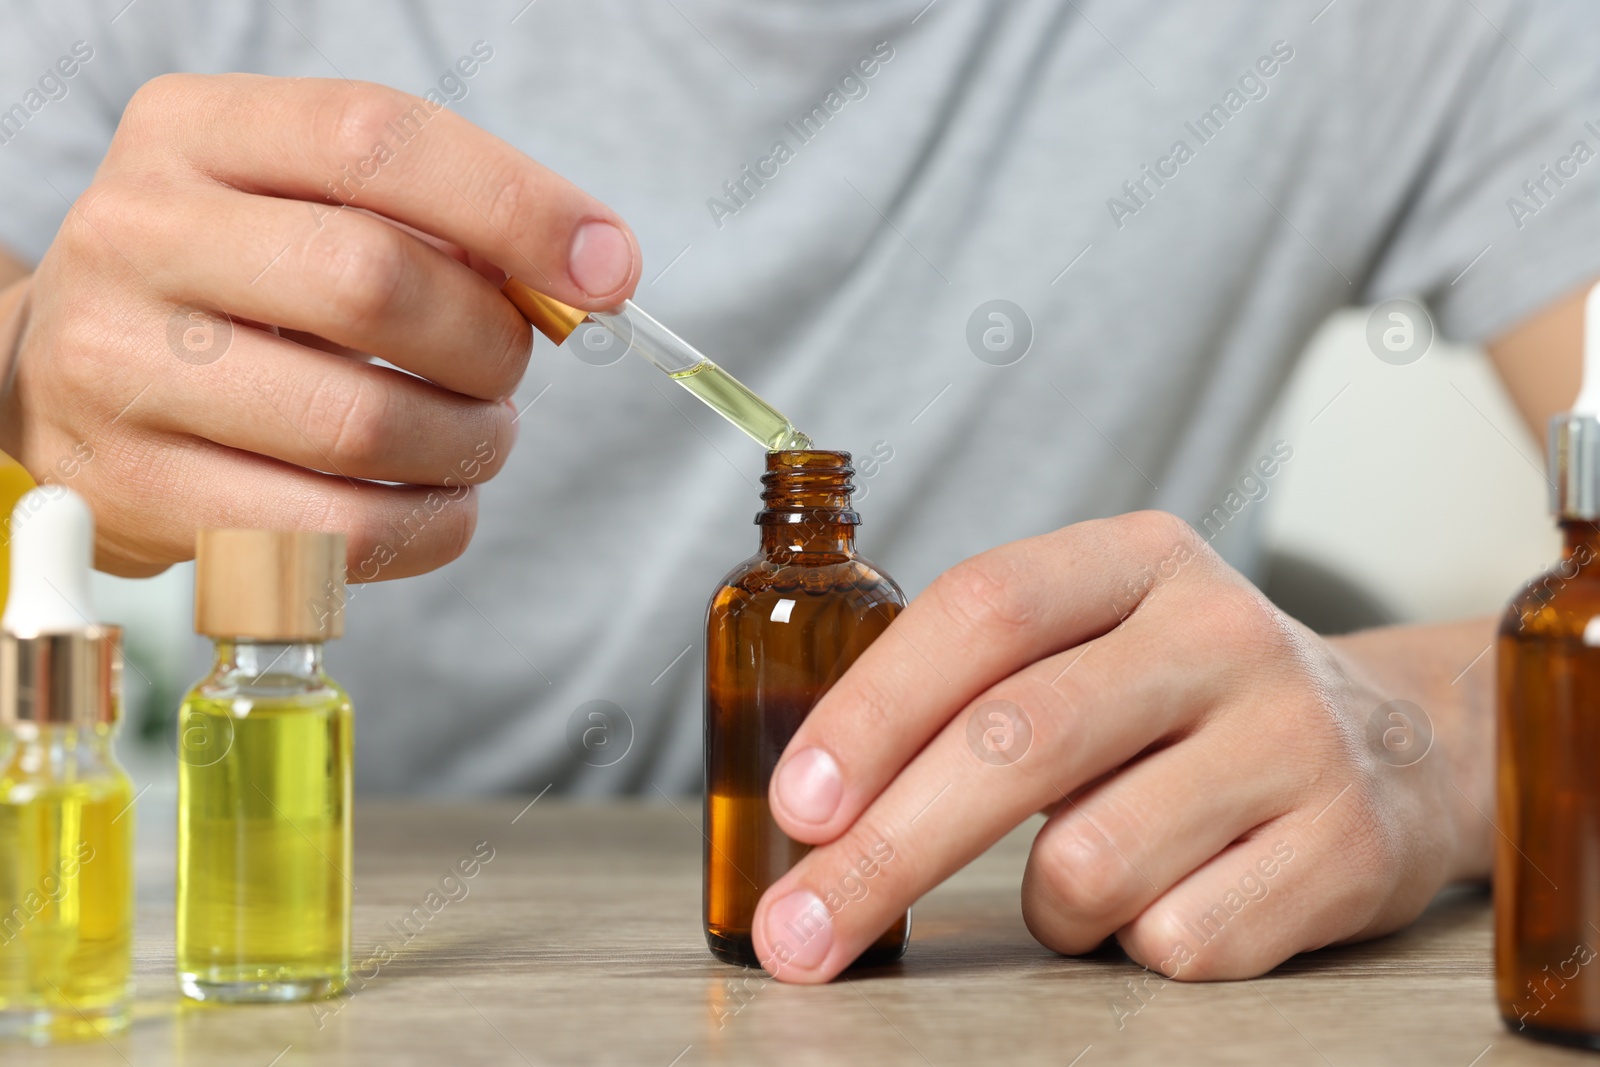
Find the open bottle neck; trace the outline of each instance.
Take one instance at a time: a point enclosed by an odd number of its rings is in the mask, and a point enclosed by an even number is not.
[[[246,638],[219,637],[215,639],[214,674],[227,676],[250,685],[280,685],[284,683],[323,681],[323,643],[319,641],[269,641]]]
[[[861,521],[851,504],[853,467],[847,452],[808,449],[771,451],[767,455],[766,472],[762,475],[764,508],[754,519],[761,528],[761,550],[767,557],[780,559],[796,555],[846,557],[853,555],[855,528]]]
[[[19,722],[0,731],[0,777],[38,781],[80,781],[118,776],[124,773],[114,754],[113,746],[114,724],[45,723]]]

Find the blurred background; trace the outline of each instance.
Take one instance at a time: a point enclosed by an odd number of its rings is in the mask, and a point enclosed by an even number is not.
[[[1549,566],[1560,552],[1560,537],[1548,512],[1543,439],[1534,435],[1514,407],[1482,350],[1436,343],[1419,362],[1398,367],[1375,358],[1364,337],[1368,311],[1354,309],[1332,316],[1315,336],[1278,403],[1264,437],[1292,440],[1296,451],[1263,503],[1268,565],[1261,583],[1280,606],[1322,633],[1342,632],[1378,623],[1439,621],[1499,611],[1518,586]]]

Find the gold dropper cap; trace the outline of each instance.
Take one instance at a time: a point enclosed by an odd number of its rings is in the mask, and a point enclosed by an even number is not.
[[[501,291],[517,308],[530,323],[555,344],[560,345],[589,316],[588,312],[572,307],[536,291],[514,278],[508,278]]]
[[[0,725],[11,727],[21,723],[86,726],[119,722],[122,711],[122,629],[116,625],[94,624],[77,631],[28,635],[0,634]]]
[[[343,636],[345,538],[342,533],[237,529],[201,529],[196,544],[195,600],[195,632],[212,637],[281,641],[329,640]]]

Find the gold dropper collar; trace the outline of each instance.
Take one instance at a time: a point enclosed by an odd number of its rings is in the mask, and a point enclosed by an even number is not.
[[[588,312],[570,306],[536,291],[514,278],[508,278],[501,291],[531,324],[555,344],[560,345],[589,316]]]
[[[346,539],[342,533],[240,529],[207,529],[197,534],[195,585],[195,631],[212,637],[278,641],[323,641],[343,636]]]
[[[0,634],[0,725],[11,727],[19,724],[92,726],[115,724],[121,717],[122,629],[114,625],[96,624],[74,631],[28,635]]]

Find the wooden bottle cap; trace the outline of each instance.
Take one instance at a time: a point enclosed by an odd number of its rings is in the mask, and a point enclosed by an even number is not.
[[[237,529],[201,529],[196,544],[195,602],[195,630],[210,637],[233,637],[272,641],[330,640],[343,635],[345,536],[341,533]]]

